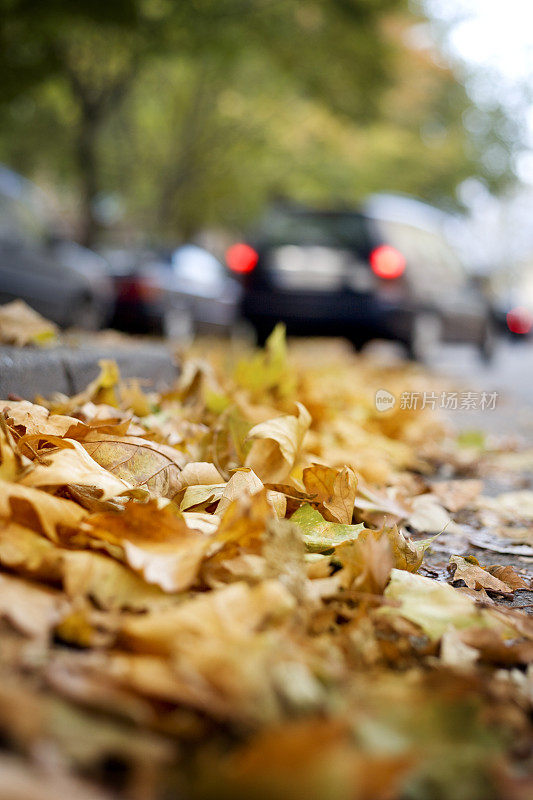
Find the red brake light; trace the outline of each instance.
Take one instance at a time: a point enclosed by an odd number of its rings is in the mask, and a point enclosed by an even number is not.
[[[372,270],[379,277],[385,279],[394,279],[399,277],[403,274],[406,264],[406,260],[402,253],[393,247],[388,245],[381,245],[373,250],[370,255],[369,259]]]
[[[160,300],[163,292],[161,288],[154,282],[142,276],[127,276],[118,280],[117,285],[119,295],[121,300],[129,302],[136,302],[143,301],[150,302]]]
[[[529,333],[533,325],[533,318],[531,313],[524,307],[516,307],[507,313],[506,319],[509,330],[513,333],[518,334],[525,334]]]
[[[249,245],[242,243],[238,243],[231,246],[226,252],[226,261],[228,266],[233,272],[240,273],[249,273],[255,268],[259,257],[257,252]]]

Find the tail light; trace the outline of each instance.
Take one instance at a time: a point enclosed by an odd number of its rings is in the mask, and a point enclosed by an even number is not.
[[[231,271],[242,274],[249,273],[255,268],[259,257],[257,252],[250,246],[244,243],[237,243],[228,248],[226,252],[226,263]]]
[[[508,328],[512,333],[519,334],[526,334],[531,331],[533,324],[533,316],[525,307],[516,307],[507,313],[506,318]]]
[[[129,276],[120,279],[118,282],[118,294],[123,301],[132,302],[152,302],[160,300],[163,293],[161,287],[154,282],[144,276]]]
[[[405,258],[401,252],[392,246],[386,245],[381,245],[373,250],[370,254],[369,259],[372,270],[379,278],[386,279],[395,279],[401,276],[405,270],[406,262]]]

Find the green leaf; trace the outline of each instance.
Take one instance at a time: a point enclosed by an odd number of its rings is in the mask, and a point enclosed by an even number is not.
[[[331,550],[337,546],[356,539],[365,528],[363,524],[352,525],[329,522],[312,506],[304,503],[291,517],[291,521],[299,526],[302,532],[305,545],[310,552],[321,553]]]
[[[266,343],[265,348],[248,359],[242,360],[237,364],[234,377],[238,385],[248,390],[255,396],[260,396],[267,391],[275,391],[278,396],[283,398],[290,397],[295,391],[295,377],[287,362],[287,351],[285,331],[285,327],[282,323],[278,323]]]

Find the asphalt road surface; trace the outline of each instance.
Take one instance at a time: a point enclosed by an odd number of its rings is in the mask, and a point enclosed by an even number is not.
[[[533,443],[533,340],[517,341],[501,340],[498,344],[494,358],[490,364],[484,364],[474,348],[466,345],[446,345],[439,348],[432,359],[431,366],[437,371],[456,379],[460,388],[477,392],[479,401],[483,392],[488,395],[497,392],[496,407],[493,409],[451,410],[447,413],[460,429],[476,428],[499,434],[519,435]]]

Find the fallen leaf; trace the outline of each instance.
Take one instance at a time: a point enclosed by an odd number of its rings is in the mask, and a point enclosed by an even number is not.
[[[454,529],[454,525],[447,511],[435,499],[431,494],[415,496],[412,501],[412,510],[407,519],[407,523],[416,530],[436,534],[446,530]]]
[[[6,619],[18,630],[26,636],[38,639],[46,639],[67,611],[68,605],[61,592],[49,588],[36,585],[26,580],[14,576],[0,575],[0,616]]]
[[[438,640],[447,630],[492,627],[504,638],[514,638],[516,631],[495,614],[486,609],[479,608],[474,600],[447,584],[437,582],[429,578],[402,570],[392,569],[391,579],[384,593],[385,599],[398,604],[398,608],[382,607],[376,613],[380,615],[399,615],[417,624],[430,639]]]
[[[485,567],[485,568],[489,573],[509,586],[512,591],[523,588],[527,589],[531,588],[531,584],[518,574],[513,566],[494,565]]]
[[[487,531],[472,531],[468,533],[468,540],[470,544],[480,548],[494,552],[511,555],[533,557],[533,546],[521,543],[508,538],[502,538]]]
[[[123,560],[135,571],[142,575],[148,583],[158,585],[166,592],[180,592],[190,587],[196,578],[202,561],[210,545],[210,539],[201,533],[190,529],[183,520],[166,508],[159,508],[156,501],[140,504],[130,501],[123,511],[92,515],[80,529],[80,534],[68,540],[70,545],[82,544],[85,540],[89,547],[104,550],[114,557]]]
[[[0,416],[0,479],[7,481],[15,481],[22,471],[30,462],[23,456],[19,452],[4,418]]]
[[[15,401],[0,401],[0,407],[8,419],[21,435],[51,435],[62,436],[74,425],[80,425],[80,421],[73,417],[56,414],[50,414],[49,410],[43,406],[25,400]]]
[[[435,496],[442,506],[444,506],[450,512],[454,513],[472,505],[481,493],[483,489],[483,481],[476,479],[466,480],[437,481],[431,485],[431,494]]]
[[[180,510],[185,511],[194,508],[198,511],[202,510],[213,503],[220,501],[223,498],[226,487],[226,483],[220,483],[209,485],[200,485],[188,486],[185,490],[180,505]]]
[[[96,489],[99,495],[99,499],[105,500],[132,492],[133,488],[128,482],[117,477],[99,465],[88,453],[78,441],[67,439],[62,439],[61,448],[50,452],[43,452],[41,460],[35,461],[31,467],[20,480],[22,485],[49,490],[56,490],[61,487],[67,487],[71,484],[81,487],[88,487]],[[145,499],[149,497],[149,493],[145,489]]]
[[[78,529],[80,523],[88,514],[78,505],[68,500],[50,495],[37,489],[0,480],[0,518],[10,520],[43,534],[52,541],[59,541],[60,533],[74,531]]]
[[[450,567],[454,570],[452,578],[453,583],[463,580],[467,587],[475,590],[482,589],[507,594],[513,591],[509,585],[485,570],[468,558],[464,558],[459,556],[451,556],[449,561]]]
[[[185,457],[174,448],[134,436],[115,437],[111,435],[97,432],[87,434],[82,443],[83,447],[98,464],[117,477],[126,481],[135,488],[145,488],[153,495],[172,498],[182,489],[181,472],[186,461]]]
[[[311,421],[310,415],[302,404],[297,403],[298,416],[286,415],[260,423],[252,428],[249,433],[249,437],[252,441],[252,445],[245,462],[245,466],[251,467],[263,482],[280,483],[286,479],[295,463]]]
[[[15,300],[0,306],[0,341],[5,344],[12,344],[18,346],[34,345],[43,346],[50,345],[57,339],[58,329],[55,324],[47,320],[31,308],[23,300]]]
[[[320,512],[308,504],[304,504],[291,516],[291,522],[297,525],[302,532],[303,539],[309,551],[318,553],[330,550],[343,543],[356,539],[364,529],[364,524],[348,525],[331,522],[324,519]]]
[[[334,469],[319,464],[303,469],[303,482],[307,492],[316,496],[315,502],[320,503],[322,513],[325,519],[343,524],[351,524],[357,488],[357,480],[355,474],[350,468]]]
[[[55,545],[43,536],[15,523],[0,525],[0,565],[22,576],[40,579],[44,582],[63,586],[66,596],[72,600],[83,597],[92,599],[100,609],[128,609],[138,611],[169,602],[169,596],[156,586],[150,585],[126,566],[105,555],[85,550],[71,550]]]

